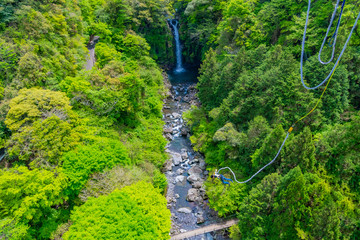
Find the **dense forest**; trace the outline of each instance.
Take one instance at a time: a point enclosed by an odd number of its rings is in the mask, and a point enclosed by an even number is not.
[[[308,1],[286,1],[280,0],[264,1],[240,0],[218,1],[194,0],[178,2],[174,5],[181,13],[185,57],[192,62],[201,61],[198,89],[202,107],[193,109],[185,115],[193,133],[191,139],[195,149],[205,154],[208,169],[212,171],[227,166],[233,170],[239,180],[245,180],[274,158],[289,128],[294,122],[313,108],[324,87],[310,91],[302,86],[298,69]],[[277,160],[247,184],[233,184],[224,191],[224,186],[219,182],[207,181],[207,192],[211,206],[222,216],[236,215],[240,223],[231,229],[232,239],[360,239],[360,233],[360,112],[360,33],[357,27],[329,86],[317,109],[308,117],[296,125]],[[305,52],[304,76],[308,85],[315,86],[327,76],[333,65],[323,65],[318,62],[318,53],[329,23],[336,1],[313,1],[310,13]],[[348,1],[345,5],[336,48],[336,58],[341,50],[360,10],[359,1]],[[331,49],[327,44],[336,28],[334,23],[322,55],[322,59],[330,59]],[[224,176],[234,178],[228,170]],[[340,11],[340,6],[337,15],[336,22]]]
[[[133,239],[168,239],[170,227],[170,214],[163,196],[167,183],[160,169],[167,157],[164,148],[166,141],[162,135],[162,100],[165,96],[162,73],[156,62],[163,63],[172,57],[172,37],[165,18],[171,13],[165,1],[79,0],[6,0],[0,2],[0,127],[1,147],[7,149],[6,157],[1,161],[0,180],[0,239],[92,239],[112,239],[116,238]],[[86,46],[93,41],[95,35],[101,38],[95,49],[97,61],[92,70],[86,71],[84,67],[88,53]]]
[[[167,181],[161,169],[168,156],[165,151],[167,141],[163,136],[162,106],[168,90],[164,86],[162,68],[174,64],[173,38],[167,21],[170,17],[179,19],[184,61],[189,65],[200,66],[197,88],[202,107],[194,107],[184,115],[191,130],[191,141],[195,150],[204,154],[209,172],[226,166],[231,167],[239,180],[245,180],[275,156],[290,126],[314,107],[324,88],[307,91],[300,82],[299,61],[308,1],[257,0],[1,0],[0,6],[0,149],[7,149],[0,163],[0,239],[168,239],[171,226],[170,215],[165,196]],[[231,239],[360,239],[360,31],[357,27],[323,98],[315,111],[296,126],[276,161],[247,184],[223,185],[220,181],[208,180],[205,185],[210,205],[222,217],[234,216],[241,221],[230,229]],[[312,3],[305,52],[304,74],[307,85],[315,86],[325,78],[333,66],[319,64],[317,57],[336,1],[317,0]],[[360,10],[360,0],[346,1],[337,40],[336,57],[342,48]],[[89,49],[97,37],[95,66],[90,70],[85,69]],[[322,59],[329,59],[332,47],[325,44]],[[223,171],[224,176],[234,178],[230,173]]]

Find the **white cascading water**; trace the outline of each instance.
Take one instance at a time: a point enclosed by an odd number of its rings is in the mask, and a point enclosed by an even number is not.
[[[176,46],[176,57],[177,63],[176,67],[175,72],[184,72],[185,70],[182,65],[182,59],[181,48],[179,36],[178,27],[178,21],[173,19],[169,21],[170,24],[173,28],[174,35]]]

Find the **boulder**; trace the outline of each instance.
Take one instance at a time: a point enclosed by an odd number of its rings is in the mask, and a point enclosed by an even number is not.
[[[176,202],[176,199],[172,197],[167,197],[167,202],[170,203]]]
[[[187,180],[191,183],[199,181],[201,179],[199,175],[194,174],[190,175],[188,178],[187,176]]]
[[[198,181],[196,182],[195,182],[191,185],[195,188],[199,188],[198,189],[202,187],[203,183],[204,182]]]
[[[200,212],[196,212],[194,215],[197,217],[204,215],[203,214],[203,212],[199,211]]]
[[[186,152],[182,152],[181,155],[182,159],[187,159],[188,157],[188,153]]]
[[[183,101],[188,103],[190,101],[190,97],[187,95],[186,94],[183,98]]]
[[[203,171],[200,167],[196,166],[191,167],[188,171],[188,173],[191,175],[199,175],[203,173]]]
[[[173,131],[174,130],[169,127],[165,127],[163,131],[165,133],[172,133]]]
[[[181,116],[181,114],[175,112],[171,114],[173,115],[172,116],[176,119],[180,118]]]
[[[184,177],[186,176],[180,175],[182,176],[177,176],[175,179],[177,184],[178,182],[183,183],[184,182],[186,178]]]
[[[199,190],[194,188],[192,188],[188,190],[188,194],[187,195],[186,200],[192,202],[201,200],[201,198]]]
[[[205,160],[201,159],[199,162],[199,167],[204,170],[206,169],[206,164]]]
[[[203,216],[201,215],[202,216],[198,216],[197,219],[197,224],[200,224],[205,222],[205,220]]]
[[[205,189],[201,187],[199,190],[201,198],[204,199],[208,199],[208,195],[207,197]]]
[[[174,196],[176,199],[180,198],[180,195],[179,194],[175,194]]]
[[[172,134],[168,133],[164,136],[170,141],[174,140],[173,139],[173,138]]]
[[[184,213],[189,214],[193,211],[188,207],[182,207],[184,208],[179,208],[177,211],[181,213]]]
[[[188,132],[188,129],[186,127],[182,127],[184,128],[181,128],[181,135],[183,136],[187,136]]]
[[[184,173],[184,169],[180,168],[176,171],[177,176],[178,175],[182,175]]]
[[[171,171],[172,169],[172,161],[170,160],[168,160],[164,163],[163,168],[163,172]]]
[[[174,153],[172,154],[173,156],[173,161],[175,166],[179,165],[182,159],[180,154],[178,153]]]

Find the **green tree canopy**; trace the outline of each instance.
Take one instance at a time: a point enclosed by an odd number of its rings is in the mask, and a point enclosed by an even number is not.
[[[57,170],[53,172],[39,169],[29,170],[25,167],[13,167],[15,168],[0,170],[0,217],[1,221],[0,236],[6,236],[12,239],[31,239],[28,235],[32,233],[29,229],[30,227],[39,228],[44,224],[46,219],[51,215],[54,210],[53,207],[61,204],[68,199],[64,191],[68,185],[66,176]]]
[[[107,196],[102,196],[98,198],[93,198],[89,200],[83,205],[75,209],[72,214],[71,219],[73,223],[69,230],[64,236],[64,240],[79,239],[148,239],[169,239],[170,223],[170,212],[166,207],[166,200],[161,195],[150,183],[142,182],[137,183],[119,190],[116,190]]]

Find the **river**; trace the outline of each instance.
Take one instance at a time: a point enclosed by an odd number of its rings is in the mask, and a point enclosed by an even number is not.
[[[170,234],[174,235],[205,226],[218,221],[217,213],[209,208],[205,188],[203,184],[209,174],[206,170],[206,164],[202,155],[194,151],[189,140],[190,135],[182,116],[184,112],[190,109],[191,105],[200,105],[196,95],[196,87],[198,71],[197,68],[183,68],[181,58],[179,50],[177,49],[181,49],[178,31],[173,29],[176,47],[175,51],[177,58],[177,63],[175,68],[167,73],[168,80],[167,84],[170,89],[170,95],[165,101],[163,112],[163,119],[165,123],[164,130],[164,134],[170,142],[165,149],[169,153],[170,158],[163,168],[168,181],[168,189],[166,197],[168,201],[168,207],[171,211],[172,228]],[[194,240],[230,239],[223,236],[222,231],[215,233],[209,233],[190,238]],[[178,24],[171,20],[168,22],[173,28],[177,28]]]

